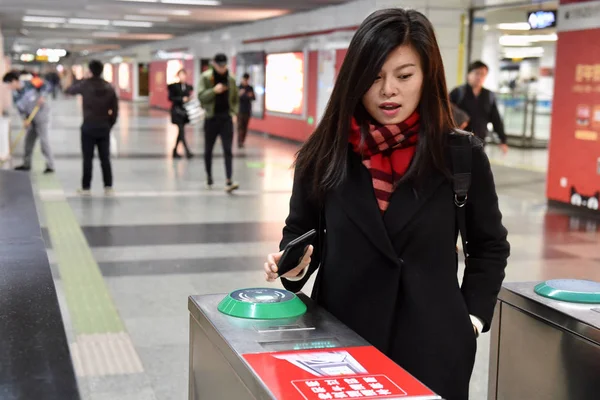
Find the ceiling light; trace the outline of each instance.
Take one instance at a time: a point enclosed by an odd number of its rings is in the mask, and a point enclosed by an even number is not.
[[[541,57],[544,53],[544,49],[541,47],[530,47],[528,48],[519,48],[507,49],[504,53],[504,57],[509,58],[515,58],[519,59],[524,58]]]
[[[42,10],[29,9],[24,12],[28,15],[50,16],[61,17],[65,15],[64,11],[60,11]]]
[[[192,5],[203,6],[217,6],[221,5],[221,1],[219,0],[161,0],[161,3],[168,4]]]
[[[557,41],[558,37],[556,33],[545,35],[504,35],[499,38],[499,43],[504,46],[527,46],[532,43],[539,42],[548,42]]]
[[[178,10],[160,9],[156,8],[158,9],[141,9],[139,12],[143,14],[166,15],[183,16],[189,16],[191,15],[191,11],[187,10]]]
[[[97,19],[75,18],[71,18],[67,20],[69,24],[84,25],[100,25],[105,26],[110,24],[110,20]]]
[[[58,24],[67,22],[65,18],[53,17],[30,16],[29,16],[24,16],[22,20],[23,22],[42,23],[56,23]]]
[[[93,32],[92,35],[93,37],[104,38],[117,38],[122,34],[119,32]]]
[[[166,17],[154,16],[133,15],[126,15],[125,14],[124,19],[130,21],[142,21],[163,22],[167,22],[170,20]]]
[[[146,28],[150,28],[154,25],[153,24],[152,22],[142,21],[112,21],[112,25],[114,26],[123,27],[135,27]]]
[[[515,23],[501,23],[497,25],[497,28],[501,30],[512,30],[527,31],[531,29],[529,23],[525,22],[519,22]]]

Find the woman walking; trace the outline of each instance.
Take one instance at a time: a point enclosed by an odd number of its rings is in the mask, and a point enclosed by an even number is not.
[[[185,125],[190,122],[183,104],[188,101],[193,90],[192,86],[187,84],[187,72],[183,69],[178,72],[179,83],[173,83],[168,86],[169,99],[172,103],[171,114],[171,120],[173,124],[177,125],[178,129],[178,137],[172,154],[173,158],[181,158],[181,156],[178,152],[179,143],[182,143],[186,153],[186,158],[192,158],[193,154],[189,149],[185,136]]]

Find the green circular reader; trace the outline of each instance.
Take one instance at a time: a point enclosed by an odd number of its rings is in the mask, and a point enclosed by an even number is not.
[[[293,293],[283,289],[261,288],[250,288],[233,291],[222,300],[218,306],[218,310],[224,314],[236,317],[250,319],[281,319],[298,317],[304,314],[307,309],[306,305]]]
[[[535,292],[540,295],[551,299],[577,303],[600,304],[600,282],[586,280],[566,279],[559,279],[555,280],[551,280],[538,284],[535,288]]]

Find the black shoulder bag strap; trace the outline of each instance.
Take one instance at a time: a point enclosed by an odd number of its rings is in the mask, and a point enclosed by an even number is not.
[[[325,208],[323,203],[319,202],[320,205],[319,210],[319,217],[317,238],[317,242],[319,247],[320,255],[320,264],[318,267],[317,275],[316,277],[311,296],[313,300],[318,301],[320,285],[321,285],[322,274],[322,270],[325,259],[325,245],[326,241],[325,237],[326,233],[325,216]]]
[[[468,198],[468,194],[471,184],[472,149],[471,140],[472,134],[455,133],[453,143],[451,145],[451,154],[453,170],[453,180],[454,202],[456,206],[456,218],[463,246],[463,250],[466,260],[468,256],[467,248],[468,242],[466,224],[466,212],[465,208]]]

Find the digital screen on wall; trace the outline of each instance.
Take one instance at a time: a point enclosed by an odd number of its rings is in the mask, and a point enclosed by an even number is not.
[[[300,52],[292,53],[270,54],[266,56],[266,95],[265,102],[266,110],[274,112],[296,115],[304,115],[304,54]]]
[[[529,12],[527,16],[529,24],[532,30],[552,28],[557,26],[557,10],[540,10],[533,12]]]
[[[108,82],[111,83],[113,83],[113,68],[111,64],[104,64],[103,75],[104,79]]]
[[[128,91],[130,88],[130,76],[129,65],[125,63],[121,63],[119,66],[118,71],[118,84],[120,89],[123,90]]]
[[[180,82],[179,81],[179,79],[177,75],[180,70],[183,69],[183,64],[181,60],[170,60],[168,61],[167,62],[166,73],[166,77],[167,85]]]
[[[250,75],[250,85],[254,88],[255,96],[255,101],[252,102],[252,117],[261,119],[264,118],[265,102],[265,52],[247,52],[245,53],[238,53],[236,56],[236,79],[238,83],[241,83],[244,74],[247,73]]]

